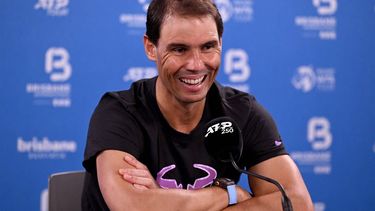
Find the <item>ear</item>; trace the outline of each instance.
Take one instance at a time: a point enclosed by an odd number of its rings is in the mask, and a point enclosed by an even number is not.
[[[156,47],[151,41],[146,34],[145,36],[144,34],[144,45],[146,56],[152,61],[156,61]]]

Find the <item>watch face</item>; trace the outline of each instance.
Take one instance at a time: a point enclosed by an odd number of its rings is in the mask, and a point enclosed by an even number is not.
[[[223,179],[223,183],[224,181],[227,185],[231,185],[234,184],[234,181],[228,178],[221,178]]]
[[[226,189],[226,187],[231,185],[235,185],[235,182],[232,180],[228,178],[217,178],[215,179],[213,184],[216,186]]]

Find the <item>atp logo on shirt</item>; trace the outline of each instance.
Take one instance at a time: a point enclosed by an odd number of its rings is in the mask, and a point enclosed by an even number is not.
[[[205,176],[201,178],[197,178],[194,182],[193,184],[188,184],[187,187],[188,190],[192,190],[199,189],[203,188],[212,184],[213,180],[217,177],[217,173],[215,169],[209,166],[202,164],[193,164],[193,167],[204,171],[208,174]],[[164,178],[164,175],[176,168],[176,165],[172,164],[161,169],[157,174],[157,182],[161,188],[168,189],[183,189],[183,185],[178,183],[175,179],[170,179]]]
[[[212,134],[216,132],[221,131],[218,133],[224,134],[229,133],[233,133],[234,131],[233,126],[232,128],[232,123],[228,121],[224,121],[213,125],[207,129],[207,132],[205,136],[207,138],[209,134]]]

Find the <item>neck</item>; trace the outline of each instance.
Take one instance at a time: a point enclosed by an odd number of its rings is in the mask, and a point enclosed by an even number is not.
[[[179,132],[189,134],[198,124],[202,117],[204,109],[205,103],[205,99],[197,102],[190,103],[182,102],[175,98],[168,97],[167,93],[162,93],[161,89],[158,89],[156,85],[157,92],[156,90],[156,100],[160,110],[164,117],[172,128]]]

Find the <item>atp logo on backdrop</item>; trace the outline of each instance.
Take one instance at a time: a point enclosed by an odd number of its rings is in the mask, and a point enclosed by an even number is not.
[[[304,65],[297,68],[295,73],[291,81],[292,85],[298,90],[300,90],[305,93],[307,93],[315,89],[315,88],[321,91],[333,91],[335,88],[336,81],[335,74],[335,69],[333,68],[322,68],[324,67],[315,68],[311,65]]]
[[[250,91],[250,87],[249,86],[248,81],[251,75],[251,69],[249,63],[249,58],[247,52],[243,49],[229,49],[225,52],[224,57],[224,72],[228,77],[229,83],[223,85],[231,86],[245,92],[249,92]]]
[[[336,34],[336,27],[337,21],[335,15],[338,8],[338,4],[337,0],[311,0],[311,4],[315,10],[317,15],[313,15],[295,16],[295,25],[301,28],[303,36],[307,38],[318,38],[322,40],[336,40],[337,35]]]
[[[70,56],[68,52],[65,48],[59,47],[52,47],[46,50],[45,56],[45,60],[44,73],[48,76],[49,82],[31,83],[26,83],[26,92],[32,94],[34,99],[34,105],[45,105],[55,107],[71,107],[71,84],[67,82],[71,78],[72,72],[72,67],[70,63]]]
[[[221,15],[223,22],[227,22],[231,20],[232,18],[234,21],[241,22],[250,22],[253,18],[253,12],[254,14],[253,5],[253,0],[214,0],[215,3]]]
[[[302,171],[308,172],[312,172],[316,174],[331,174],[331,148],[333,141],[333,136],[331,132],[331,126],[330,122],[327,117],[321,116],[314,116],[309,119],[307,123],[307,142],[309,143],[312,150],[308,151],[294,151],[290,153],[292,157],[300,166]]]
[[[151,78],[157,75],[158,73],[156,68],[152,67],[132,67],[128,69],[126,74],[123,77],[123,81],[126,82],[134,82],[141,79],[147,78]]]
[[[69,0],[38,0],[38,2],[34,5],[34,9],[37,10],[41,9],[46,11],[48,15],[53,16],[64,16],[68,15],[69,11],[68,7],[69,3]]]

